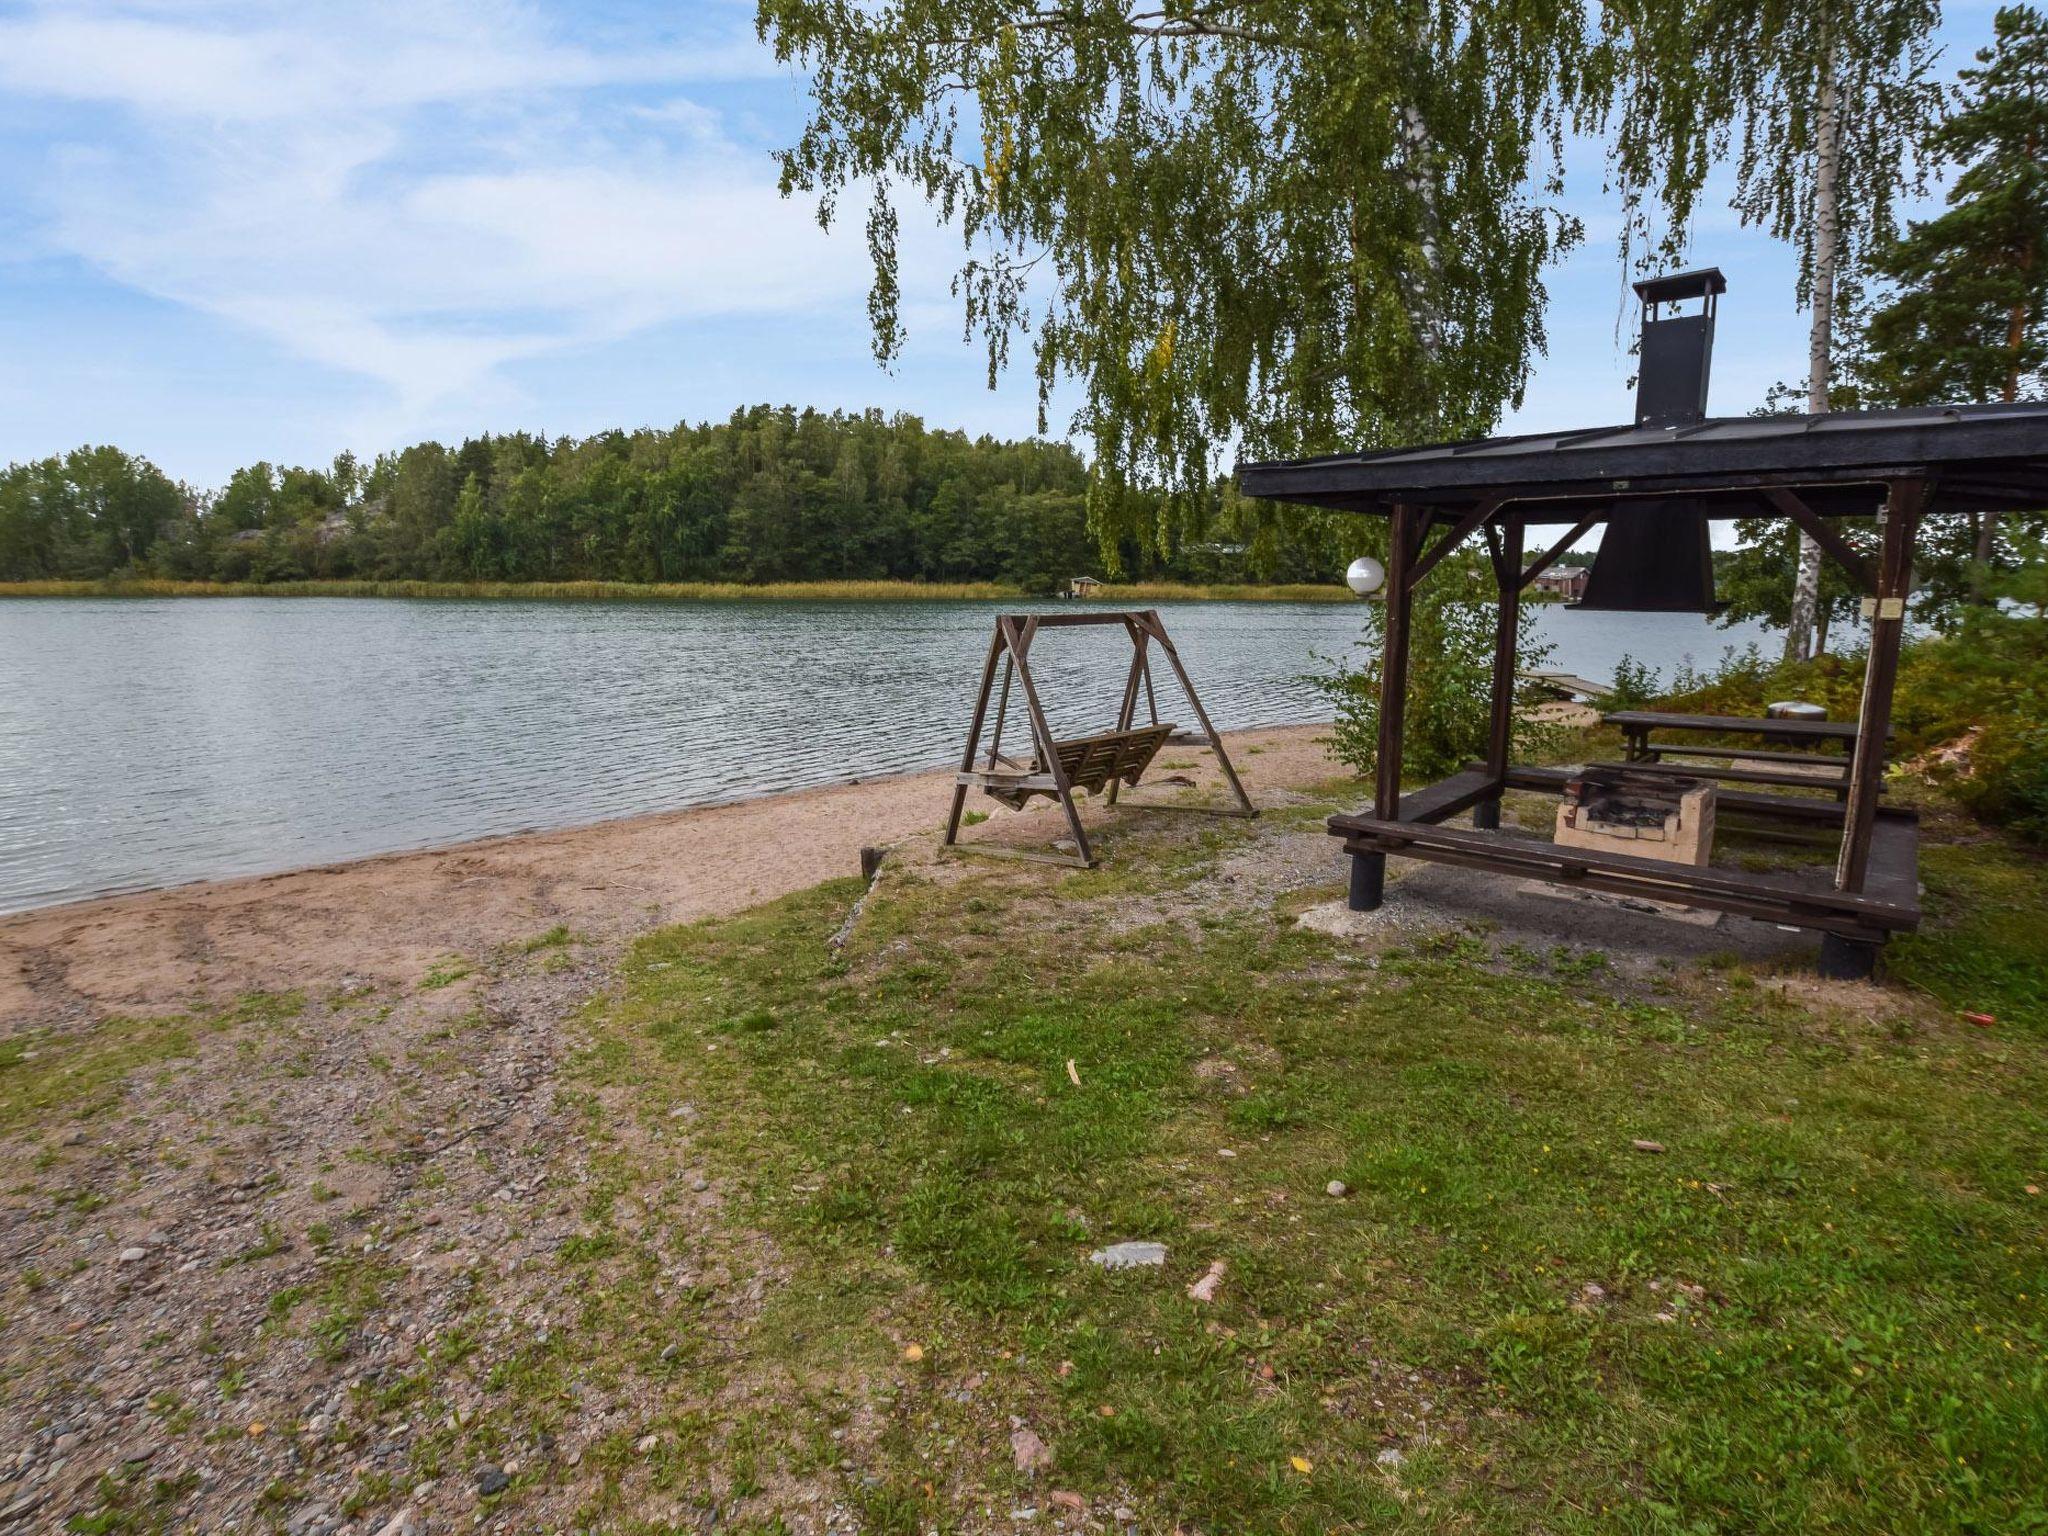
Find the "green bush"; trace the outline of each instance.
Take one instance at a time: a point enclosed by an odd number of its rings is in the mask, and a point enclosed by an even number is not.
[[[1769,659],[1753,643],[1742,650],[1728,649],[1718,665],[1705,673],[1682,666],[1660,701],[1660,707],[1681,712],[1756,718],[1773,702],[1792,698],[1822,705],[1835,720],[1855,720],[1859,712],[1865,657],[1861,650],[1826,654],[1802,664]]]
[[[1952,634],[1922,637],[1905,646],[1893,703],[1894,763],[1918,763],[1926,776],[1974,816],[2048,845],[2048,619],[1988,606],[1966,610]],[[1798,698],[1823,704],[1833,720],[1857,719],[1866,659],[1863,651],[1821,657],[1804,664],[1767,661],[1755,647],[1729,654],[1710,674],[1685,673],[1659,703],[1662,708],[1705,714],[1756,717],[1773,699]]]
[[[1970,753],[1968,770],[1953,786],[1957,799],[1982,820],[2007,826],[2027,840],[2048,846],[2048,724],[2031,724],[2003,717],[1985,724]]]
[[[1608,699],[1609,706],[1615,709],[1639,709],[1654,701],[1660,694],[1659,673],[1624,653],[1617,662]]]
[[[1403,744],[1404,779],[1434,780],[1462,770],[1470,760],[1484,756],[1490,727],[1492,662],[1497,608],[1475,595],[1476,580],[1456,584],[1457,571],[1440,574],[1437,589],[1422,588],[1413,608]],[[1362,658],[1356,667],[1341,658],[1327,658],[1335,670],[1309,679],[1335,706],[1334,750],[1339,759],[1364,776],[1376,763],[1381,667],[1385,628],[1384,604],[1367,604],[1365,634],[1356,647]],[[1530,717],[1529,710],[1546,697],[1538,684],[1518,683],[1511,755],[1528,760],[1551,752],[1559,734],[1555,727]],[[1534,612],[1522,609],[1518,662],[1526,670],[1543,667],[1553,648],[1534,640]]]

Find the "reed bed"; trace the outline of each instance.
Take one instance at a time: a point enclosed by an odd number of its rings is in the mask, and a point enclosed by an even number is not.
[[[1354,595],[1342,584],[1211,584],[1133,583],[1129,584],[1105,584],[1094,596],[1097,601],[1132,604],[1162,601],[1296,602],[1356,602]]]
[[[0,583],[0,597],[322,597],[484,600],[627,601],[808,600],[812,601],[927,600],[1004,600],[1021,597],[1019,590],[993,583],[933,584],[895,581],[831,581],[748,584],[726,583],[646,583],[579,581],[525,583],[338,580],[312,580],[278,583],[226,583],[138,579],[87,581],[39,581]]]
[[[925,600],[1035,602],[1019,588],[991,582],[929,583],[885,580],[762,583],[643,583],[587,581],[521,583],[340,580],[310,580],[276,583],[221,583],[145,579],[49,580],[0,583],[0,599],[87,597],[324,597],[467,600],[631,601],[876,601]],[[1351,595],[1341,586],[1147,583],[1103,586],[1093,601],[1134,604],[1167,601],[1347,601]]]

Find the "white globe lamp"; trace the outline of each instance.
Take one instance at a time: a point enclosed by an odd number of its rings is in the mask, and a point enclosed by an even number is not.
[[[1385,569],[1380,561],[1370,556],[1362,556],[1352,561],[1346,572],[1346,581],[1351,590],[1362,599],[1370,597],[1382,590],[1385,580]]]

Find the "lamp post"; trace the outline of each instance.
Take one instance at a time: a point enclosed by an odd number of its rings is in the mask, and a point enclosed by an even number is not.
[[[1360,598],[1369,599],[1381,591],[1385,582],[1385,569],[1381,561],[1369,555],[1357,557],[1348,567],[1345,578],[1348,586]]]

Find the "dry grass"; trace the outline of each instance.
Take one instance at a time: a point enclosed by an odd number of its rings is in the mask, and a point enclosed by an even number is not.
[[[1120,603],[1185,600],[1295,602],[1353,602],[1358,601],[1343,584],[1277,584],[1273,585],[1223,584],[1132,583],[1104,585],[1097,594],[1101,601]]]
[[[93,581],[39,581],[0,583],[0,597],[356,597],[416,599],[618,601],[803,600],[844,601],[927,599],[990,601],[1022,597],[1016,589],[993,583],[924,583],[889,581],[833,581],[748,584],[728,583],[643,583],[587,581],[518,583],[339,580],[312,580],[277,583],[235,583],[108,579]]]
[[[0,598],[135,597],[362,597],[396,599],[607,601],[1034,601],[1019,588],[994,582],[929,583],[887,580],[787,582],[755,584],[703,582],[663,583],[576,581],[530,583],[327,580],[263,583],[233,583],[111,578],[100,580],[47,580],[0,583]],[[1340,586],[1148,583],[1104,586],[1099,601],[1132,604],[1165,601],[1351,601],[1350,593]]]

